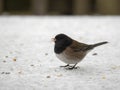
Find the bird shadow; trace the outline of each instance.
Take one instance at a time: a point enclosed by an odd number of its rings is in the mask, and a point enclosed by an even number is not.
[[[90,65],[85,65],[83,66],[77,66],[77,70],[76,68],[71,70],[72,69],[67,69],[63,67],[62,68],[60,67],[56,68],[57,71],[62,73],[66,73],[78,75],[92,75],[100,73],[101,70],[98,68],[94,66]]]

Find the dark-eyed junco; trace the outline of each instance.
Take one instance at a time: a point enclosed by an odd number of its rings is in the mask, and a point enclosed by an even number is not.
[[[106,42],[102,42],[95,44],[90,44],[90,45],[78,42],[79,41],[74,40],[66,35],[64,34],[59,34],[55,36],[54,40],[55,44],[54,51],[57,57],[62,61],[68,65],[62,66],[63,67],[68,67],[68,69],[73,69],[77,67],[75,67],[87,54],[87,53],[96,47],[104,44],[109,43],[105,41]],[[70,66],[70,64],[75,64],[72,66]]]

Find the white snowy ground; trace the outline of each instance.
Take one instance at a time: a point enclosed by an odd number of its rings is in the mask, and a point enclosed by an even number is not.
[[[120,18],[119,16],[91,17],[92,16],[68,17],[55,17],[23,16],[0,16],[0,90],[120,90]],[[59,33],[64,33],[79,41],[90,44],[95,43],[102,41],[108,41],[109,43],[105,45],[98,47],[89,53],[83,61],[78,64],[78,69],[71,70],[67,70],[58,66],[62,65],[66,65],[57,59],[55,55],[53,50],[54,44],[51,40],[54,36]],[[92,54],[97,53],[97,56]]]

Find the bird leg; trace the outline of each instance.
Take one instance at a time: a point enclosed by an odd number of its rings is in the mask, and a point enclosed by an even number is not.
[[[70,65],[68,64],[64,66],[59,66],[62,67],[68,67]]]
[[[75,64],[71,67],[68,68],[69,70],[76,69],[78,68],[74,66],[78,65],[76,64],[78,63]]]

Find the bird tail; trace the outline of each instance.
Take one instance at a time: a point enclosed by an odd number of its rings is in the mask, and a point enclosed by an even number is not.
[[[93,48],[101,45],[109,43],[106,41],[104,42],[97,43],[92,45]]]

